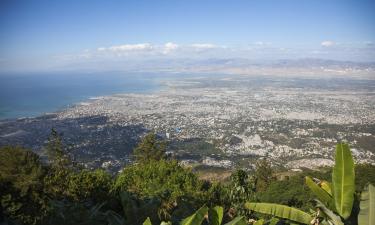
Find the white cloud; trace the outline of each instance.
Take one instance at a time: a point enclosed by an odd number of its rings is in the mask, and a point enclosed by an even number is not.
[[[166,43],[163,47],[162,53],[165,54],[167,54],[179,48],[179,45],[176,44],[171,42],[167,42],[169,43]]]
[[[65,61],[99,62],[124,61],[140,61],[166,59],[180,59],[184,58],[199,59],[222,58],[236,58],[259,59],[297,58],[306,57],[341,59],[342,58],[355,59],[354,57],[367,59],[374,56],[372,43],[360,42],[346,46],[343,43],[330,41],[321,42],[321,48],[285,48],[281,46],[276,46],[272,43],[263,41],[253,42],[243,46],[225,46],[208,43],[201,43],[179,44],[172,42],[168,42],[161,44],[144,43],[132,44],[126,44],[100,47],[93,50],[87,49],[73,54],[61,56],[58,60]],[[354,52],[359,56],[352,56]]]
[[[179,45],[172,42],[168,42],[162,45],[155,45],[148,43],[132,44],[128,44],[118,45],[106,47],[100,47],[96,49],[97,55],[100,56],[109,56],[113,55],[119,57],[129,56],[139,54],[153,56],[159,55],[161,54],[166,55],[171,53],[186,52],[183,54],[196,53],[200,53],[205,52],[212,49],[220,49],[218,48],[224,49],[224,47],[208,43],[197,43],[185,45]]]
[[[335,45],[335,42],[331,41],[323,41],[322,43],[321,41],[321,46],[324,47],[331,47]]]
[[[258,41],[254,43],[255,45],[260,46],[269,46],[273,43],[269,42]]]
[[[217,46],[213,44],[207,43],[197,43],[195,44],[191,44],[190,46],[196,49],[201,50],[206,49],[210,49],[217,48]]]
[[[100,52],[106,51],[117,52],[123,52],[142,51],[149,51],[153,49],[153,47],[151,44],[147,43],[141,43],[139,44],[129,44],[113,46],[107,48],[103,47],[98,48],[97,50]]]

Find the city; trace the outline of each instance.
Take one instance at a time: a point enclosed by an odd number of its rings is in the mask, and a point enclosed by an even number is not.
[[[164,81],[162,90],[148,94],[120,94],[109,96],[97,97],[56,113],[40,117],[20,119],[14,122],[3,121],[0,125],[1,131],[0,144],[17,143],[40,151],[52,126],[63,133],[64,139],[78,161],[90,168],[100,167],[115,171],[130,162],[132,150],[141,136],[150,131],[156,132],[160,137],[168,142],[169,154],[189,166],[203,165],[230,169],[240,167],[251,169],[258,158],[266,157],[277,167],[289,169],[309,168],[314,169],[333,164],[333,146],[340,141],[351,142],[355,159],[361,163],[374,163],[375,123],[374,80],[334,78],[297,78],[259,77],[240,75],[222,75],[215,79],[211,76],[189,77],[182,79]]]

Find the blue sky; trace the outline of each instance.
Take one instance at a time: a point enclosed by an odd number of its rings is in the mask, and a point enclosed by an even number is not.
[[[307,57],[362,61],[374,61],[375,25],[375,1],[355,0],[351,1],[339,0],[274,0],[220,1],[190,0],[180,1],[176,0],[144,1],[140,0],[132,1],[97,1],[93,0],[81,1],[64,0],[60,1],[32,1],[2,0],[0,4],[0,67],[27,67],[34,64],[41,68],[51,64],[63,64],[67,59],[81,61],[95,57],[105,57],[107,61],[112,57],[134,58],[146,57],[157,58],[169,54],[170,57],[216,57],[235,56],[249,58],[290,58]]]

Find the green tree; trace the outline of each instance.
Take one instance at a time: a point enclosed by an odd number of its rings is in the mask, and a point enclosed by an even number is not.
[[[256,190],[257,192],[261,192],[265,191],[272,181],[276,180],[275,179],[273,175],[274,172],[269,161],[265,159],[261,159],[256,162],[256,169],[254,174],[255,178],[255,182]]]
[[[254,183],[249,177],[249,176],[246,171],[239,169],[234,172],[231,176],[231,183],[229,189],[230,189],[229,194],[229,198],[231,205],[231,207],[235,209],[235,214],[241,215],[244,216],[249,216],[251,212],[244,207],[244,202],[252,200],[254,193]]]
[[[73,172],[73,165],[69,155],[67,151],[64,147],[61,136],[53,127],[52,129],[46,145],[44,146],[44,150],[48,157],[50,167],[47,174],[44,179],[44,184],[45,193],[48,194],[51,199],[59,200],[67,198],[68,194],[68,182],[69,177]]]
[[[43,179],[46,173],[45,169],[40,161],[39,156],[32,152],[31,150],[20,147],[12,147],[8,146],[0,148],[0,191],[1,207],[5,216],[13,220],[28,224],[37,224],[47,213],[49,208],[47,196],[44,195],[43,190]]]
[[[166,144],[164,141],[157,140],[157,136],[153,133],[149,133],[144,137],[142,139],[138,145],[134,150],[134,153],[133,153],[135,157],[137,162],[142,163],[147,162],[151,160],[160,160],[164,158],[165,158]]]
[[[66,149],[64,148],[61,136],[53,127],[52,129],[46,145],[45,147],[45,151],[52,166],[62,168],[70,166],[72,162],[70,157]]]
[[[272,181],[265,191],[257,193],[257,199],[262,202],[273,203],[281,204],[294,207],[305,210],[312,208],[313,206],[309,201],[314,197],[304,183],[304,174],[298,175],[293,176],[286,180],[280,180]]]
[[[112,186],[112,179],[111,175],[104,171],[99,169],[93,171],[85,170],[69,174],[67,181],[66,179],[67,184],[66,195],[73,200],[78,202],[83,201],[91,201],[95,203],[100,203],[109,200],[109,193]]]
[[[373,185],[375,185],[375,166],[370,164],[357,164],[355,168],[355,175],[356,191],[359,192],[363,190],[365,186],[369,183]]]
[[[151,208],[148,210],[141,210],[149,213],[141,215],[136,216],[143,219],[152,212],[161,219],[171,218],[175,215],[180,218],[179,212],[183,214],[182,216],[188,215],[195,206],[199,206],[204,203],[207,198],[209,187],[205,187],[205,182],[199,180],[197,176],[189,170],[180,166],[177,161],[171,160],[165,160],[155,161],[156,160],[146,163],[134,164],[127,167],[118,175],[113,188],[114,192],[120,194],[124,192],[127,192],[131,195],[139,198],[136,205],[142,206],[142,202],[147,205],[153,205],[148,203],[152,200],[159,202],[157,212]],[[127,211],[125,216],[128,218],[135,215]],[[128,206],[127,210],[131,210]],[[188,205],[190,207],[184,207]]]

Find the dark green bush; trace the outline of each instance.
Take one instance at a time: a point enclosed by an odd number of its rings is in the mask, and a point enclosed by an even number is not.
[[[43,192],[43,179],[46,173],[45,169],[41,163],[38,155],[27,149],[20,147],[12,147],[9,146],[0,148],[0,189],[1,207],[5,216],[15,221],[27,224],[36,224],[48,213],[48,200],[46,196]]]
[[[150,161],[146,164],[136,164],[126,167],[118,176],[115,182],[113,190],[116,193],[128,192],[137,196],[140,200],[147,201],[151,199],[159,199],[159,205],[158,212],[160,219],[172,217],[172,213],[178,208],[183,206],[185,204],[190,204],[200,206],[207,199],[209,187],[205,186],[205,182],[199,180],[197,176],[189,170],[180,166],[177,161],[163,160],[158,161]],[[193,212],[189,210],[187,213]]]
[[[112,179],[111,175],[106,172],[102,170],[97,170],[91,171],[87,170],[83,170],[78,172],[69,174],[67,181],[67,188],[66,192],[67,196],[71,197],[75,201],[80,201],[91,200],[94,202],[99,203],[107,200],[110,190],[112,186]]]

